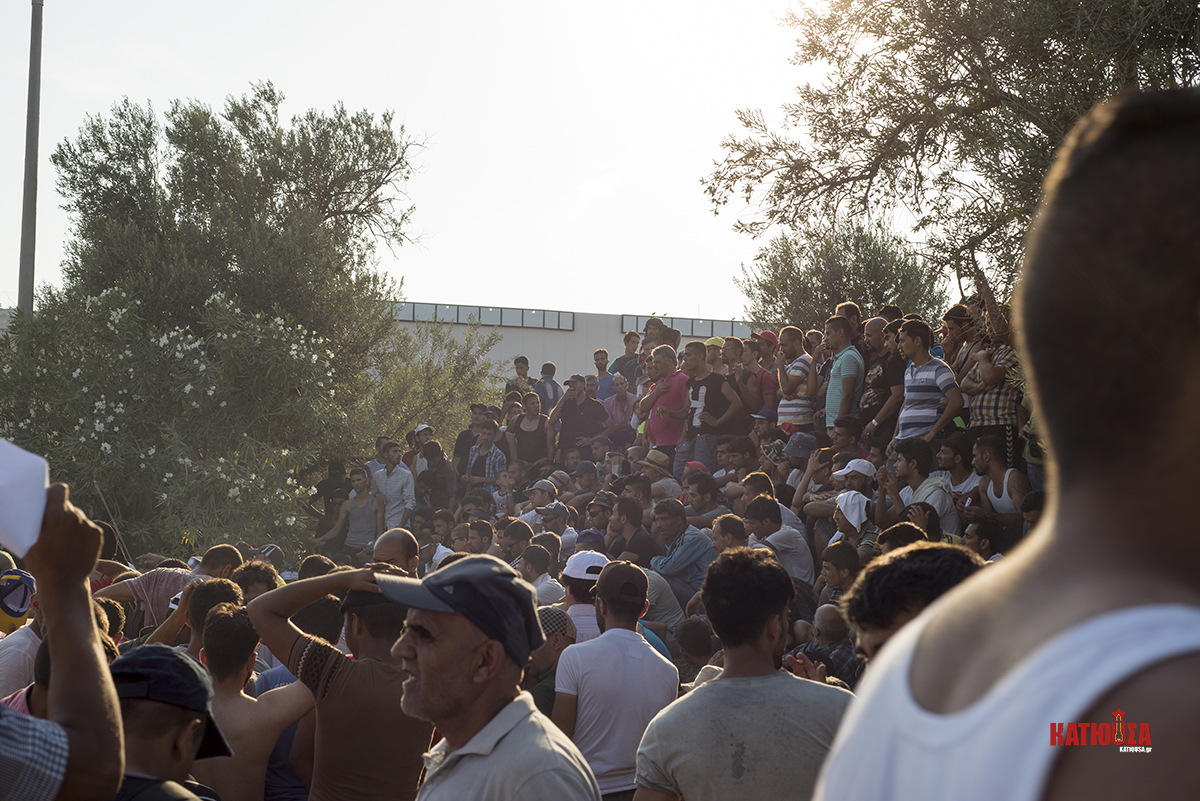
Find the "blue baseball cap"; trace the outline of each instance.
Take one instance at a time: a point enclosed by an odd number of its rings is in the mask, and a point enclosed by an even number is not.
[[[418,609],[462,615],[488,637],[501,643],[506,653],[523,669],[532,651],[544,644],[545,639],[536,610],[536,590],[507,564],[489,555],[475,555],[460,559],[428,575],[421,580],[386,574],[376,574],[376,580],[384,596],[390,600]]]

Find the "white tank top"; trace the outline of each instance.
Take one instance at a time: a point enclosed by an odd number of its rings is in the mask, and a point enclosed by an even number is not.
[[[946,715],[923,710],[912,698],[908,679],[915,645],[930,616],[927,611],[896,634],[866,672],[823,769],[814,798],[830,801],[897,799],[929,801],[1038,801],[1061,747],[1051,747],[1051,724],[1077,722],[1103,693],[1144,668],[1173,657],[1200,650],[1200,608],[1181,605],[1145,605],[1100,615],[1064,632],[1044,644],[1008,672],[972,707]],[[1125,721],[1152,724],[1134,708],[1122,708]]]
[[[998,514],[1014,514],[1019,510],[1007,494],[1007,486],[1011,475],[1015,468],[1009,468],[1005,473],[1002,484],[998,488],[1000,493],[996,494],[993,490],[997,489],[994,482],[988,487],[988,495],[994,511]]]

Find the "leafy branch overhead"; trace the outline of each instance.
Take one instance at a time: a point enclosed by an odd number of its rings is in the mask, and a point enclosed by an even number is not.
[[[715,210],[739,196],[751,208],[736,227],[757,237],[776,225],[793,228],[818,216],[872,215],[904,209],[913,219],[932,264],[977,283],[989,281],[1004,295],[1016,276],[1025,232],[1034,214],[1042,180],[1056,148],[1077,119],[1099,101],[1127,87],[1158,88],[1192,85],[1200,75],[1197,4],[1189,0],[1160,0],[1079,2],[995,0],[967,3],[933,0],[833,0],[787,14],[786,23],[798,31],[797,65],[829,69],[825,81],[800,87],[796,101],[783,106],[783,126],[773,130],[759,110],[737,112],[745,133],[722,141],[723,157],[703,183]]]

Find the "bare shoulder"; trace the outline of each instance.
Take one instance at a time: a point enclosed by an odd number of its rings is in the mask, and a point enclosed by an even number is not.
[[[1062,746],[1045,788],[1044,798],[1053,800],[1092,797],[1200,797],[1200,768],[1195,757],[1200,741],[1196,720],[1200,718],[1200,653],[1193,653],[1155,664],[1110,689],[1078,721],[1113,724],[1115,712],[1120,711],[1126,748],[1140,750],[1123,752],[1118,745],[1091,747]]]

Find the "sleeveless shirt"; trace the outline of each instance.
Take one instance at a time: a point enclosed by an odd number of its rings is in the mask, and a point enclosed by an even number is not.
[[[1040,646],[995,683],[978,701],[968,708],[948,714],[933,713],[920,707],[912,697],[909,681],[912,658],[921,633],[931,618],[928,610],[894,636],[860,681],[858,698],[847,713],[824,769],[814,798],[830,800],[920,799],[924,801],[1035,801],[1040,798],[1060,750],[1050,745],[1052,725],[1077,722],[1105,692],[1148,666],[1200,649],[1200,608],[1173,604],[1135,606],[1099,615],[1061,633]],[[1126,709],[1126,720],[1140,722],[1136,709]]]
[[[996,488],[994,481],[989,487],[987,492],[994,511],[998,514],[1013,514],[1019,511],[1007,493],[1007,487],[1010,477],[1015,468],[1009,468],[1005,473],[1003,479],[1002,484],[999,488],[999,496],[992,491]]]

